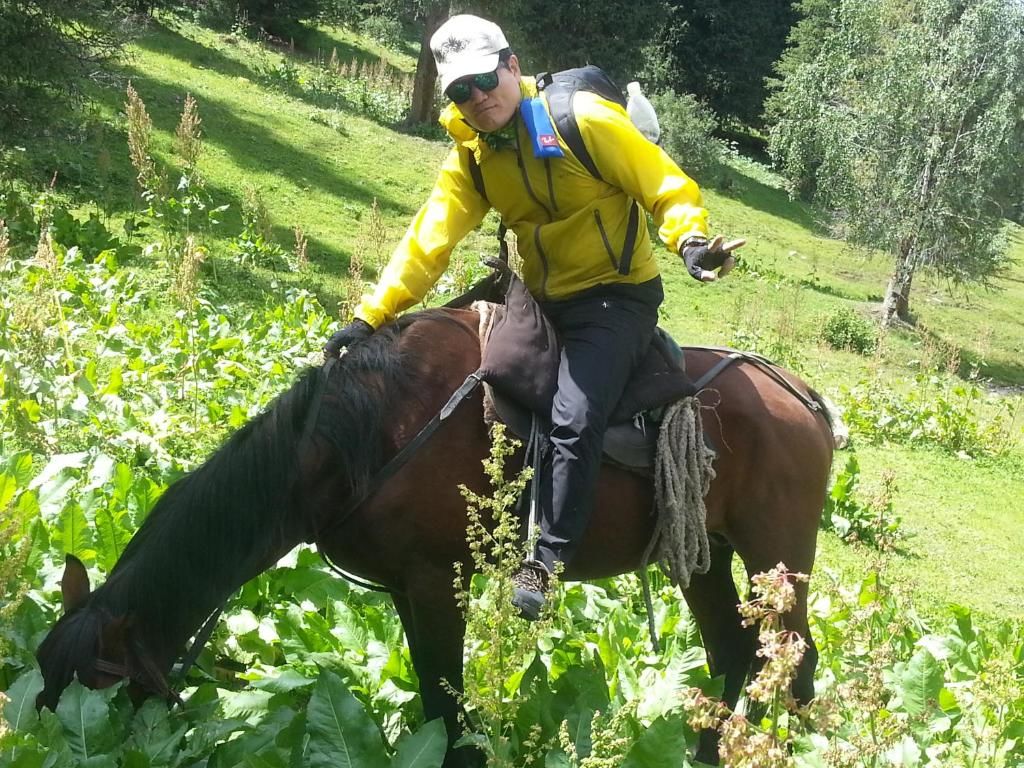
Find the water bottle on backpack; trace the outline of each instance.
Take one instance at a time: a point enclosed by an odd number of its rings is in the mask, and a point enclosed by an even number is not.
[[[641,133],[653,143],[657,143],[660,137],[660,125],[654,107],[642,92],[638,82],[634,81],[627,84],[628,99],[626,109],[631,120]]]

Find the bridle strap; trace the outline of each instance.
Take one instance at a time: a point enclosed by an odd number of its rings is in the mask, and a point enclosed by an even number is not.
[[[176,669],[172,671],[171,679],[176,682],[184,680],[188,672],[195,663],[207,643],[226,604],[226,600],[209,616],[195,636],[192,645],[183,657]]]

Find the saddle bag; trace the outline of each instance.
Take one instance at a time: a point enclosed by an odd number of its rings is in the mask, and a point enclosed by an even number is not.
[[[540,306],[523,283],[504,262],[489,258],[486,263],[508,280],[504,311],[494,320],[485,344],[479,371],[481,378],[502,395],[526,407],[532,412],[545,415],[549,414],[556,389],[559,363],[559,347],[555,331]]]

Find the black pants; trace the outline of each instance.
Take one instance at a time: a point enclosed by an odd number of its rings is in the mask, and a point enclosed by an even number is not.
[[[550,457],[542,469],[540,491],[541,532],[535,556],[552,572],[556,561],[568,563],[579,544],[590,516],[601,459],[603,439],[608,419],[650,343],[657,324],[659,306],[664,297],[660,277],[639,285],[617,285],[597,286],[568,299],[541,303],[558,332],[562,346],[557,389],[551,408]]]

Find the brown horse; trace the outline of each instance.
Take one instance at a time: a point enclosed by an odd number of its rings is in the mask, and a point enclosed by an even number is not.
[[[476,313],[465,310],[432,310],[408,316],[353,348],[322,385],[318,368],[308,371],[264,413],[231,437],[205,464],[169,488],[130,543],[105,584],[90,595],[84,568],[71,562],[62,581],[66,612],[37,651],[46,684],[38,704],[52,707],[75,673],[84,684],[102,688],[128,677],[130,693],[169,695],[166,673],[202,620],[232,593],[301,542],[319,538],[323,550],[346,570],[389,587],[405,630],[427,718],[443,716],[452,739],[458,735],[458,703],[442,682],[461,689],[464,622],[453,595],[453,561],[470,562],[465,539],[466,511],[459,484],[486,492],[481,460],[491,447],[478,389],[396,475],[341,524],[330,524],[349,500],[366,488],[371,476],[436,414],[480,360]],[[699,625],[713,675],[725,675],[725,701],[734,704],[755,661],[755,636],[742,626],[735,607],[739,601],[730,566],[735,551],[750,575],[783,562],[792,570],[810,573],[831,460],[832,441],[828,423],[757,367],[739,364],[726,369],[700,397],[716,410],[705,421],[706,434],[718,449],[717,474],[707,498],[707,527],[713,543],[710,571],[694,576],[684,596]],[[636,570],[652,532],[652,484],[647,478],[608,465],[600,474],[597,506],[584,539],[565,577],[578,581]],[[808,630],[806,584],[797,584],[797,605],[784,620],[810,644],[793,686],[797,700],[810,700],[817,656]],[[687,371],[696,379],[722,358],[720,351],[688,350]],[[714,760],[714,734],[703,734],[699,758]],[[474,759],[462,749],[450,751],[446,766]],[[786,374],[795,387],[808,392],[804,383]]]

